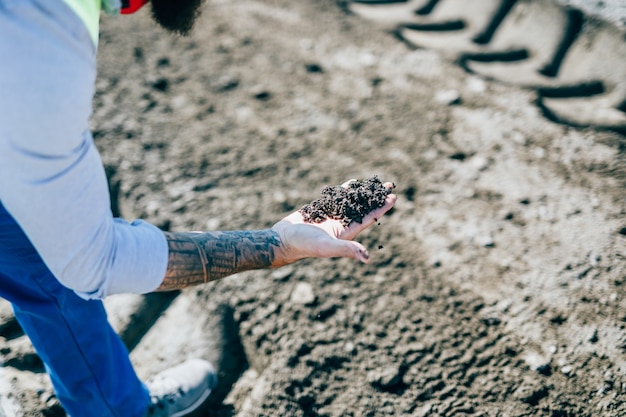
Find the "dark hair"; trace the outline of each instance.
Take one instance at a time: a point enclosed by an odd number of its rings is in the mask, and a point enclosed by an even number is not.
[[[186,35],[191,31],[197,18],[200,13],[200,7],[204,0],[151,0],[152,14],[153,19],[162,27],[171,32]]]

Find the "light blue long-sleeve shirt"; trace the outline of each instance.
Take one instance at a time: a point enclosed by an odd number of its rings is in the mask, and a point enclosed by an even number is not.
[[[128,292],[143,293],[152,291],[160,285],[167,269],[168,248],[164,234],[157,228],[140,220],[130,223],[112,216],[106,178],[101,160],[93,142],[89,127],[96,72],[96,48],[88,30],[76,13],[61,0],[0,0],[0,201],[22,228],[48,267],[59,281],[85,298],[102,298],[111,294]]]

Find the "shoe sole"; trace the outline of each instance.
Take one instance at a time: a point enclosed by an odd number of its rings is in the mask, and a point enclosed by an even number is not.
[[[195,402],[185,409],[171,415],[170,417],[181,417],[186,416],[190,413],[194,411],[204,403],[207,399],[212,391],[213,390],[209,389],[204,392],[202,396],[195,401]]]

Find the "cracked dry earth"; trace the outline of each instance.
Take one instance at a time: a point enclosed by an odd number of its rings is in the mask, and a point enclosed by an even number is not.
[[[202,356],[218,364],[223,378],[214,398],[200,416],[626,416],[626,139],[625,135],[626,59],[623,27],[549,1],[412,1],[404,3],[260,0],[208,1],[196,31],[188,38],[169,37],[151,24],[146,11],[124,18],[103,17],[92,129],[110,180],[113,212],[127,218],[143,218],[167,230],[264,228],[317,197],[322,186],[375,175],[397,184],[398,205],[359,238],[372,252],[369,266],[346,260],[311,260],[273,271],[248,272],[204,286],[173,293],[111,297],[105,301],[112,322],[128,346],[140,377],[144,377],[191,357]],[[40,361],[14,319],[7,302],[0,304],[0,416],[63,416]]]

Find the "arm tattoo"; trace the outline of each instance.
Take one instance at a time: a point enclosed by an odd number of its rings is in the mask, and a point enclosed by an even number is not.
[[[194,285],[205,283],[240,272],[255,269],[269,268],[274,260],[276,251],[281,243],[277,232],[269,230],[203,232],[165,233],[169,248],[168,266],[164,280],[157,291],[175,290]]]

